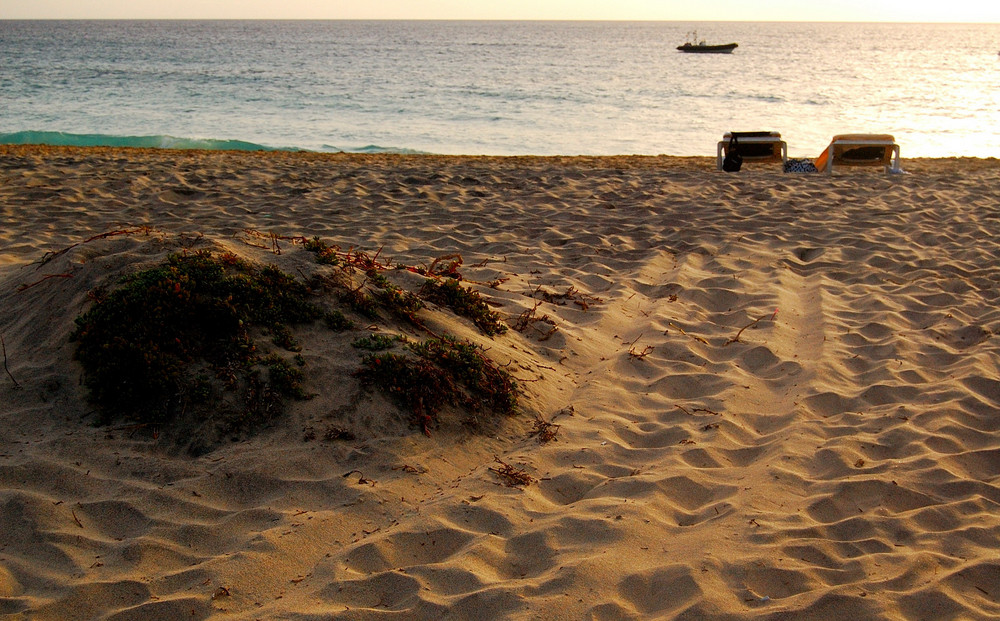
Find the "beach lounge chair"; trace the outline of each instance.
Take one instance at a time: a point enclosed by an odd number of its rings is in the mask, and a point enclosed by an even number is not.
[[[834,166],[883,166],[886,172],[902,172],[900,165],[900,149],[892,135],[880,134],[846,134],[834,136],[829,146],[814,162],[817,169],[832,174]]]
[[[781,139],[780,133],[771,131],[760,131],[756,132],[728,132],[724,134],[723,138],[717,145],[717,168],[722,171],[724,156],[728,155],[731,138],[735,135],[738,145],[738,152],[744,163],[753,162],[779,162],[783,164],[787,159],[787,143]]]

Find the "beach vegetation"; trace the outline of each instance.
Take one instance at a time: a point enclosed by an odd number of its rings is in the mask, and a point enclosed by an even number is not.
[[[325,265],[338,265],[341,263],[337,256],[338,247],[329,245],[318,237],[304,240],[303,246],[306,250],[314,253],[317,263]]]
[[[317,257],[317,266],[297,279],[273,265],[255,265],[230,252],[195,251],[172,254],[161,264],[97,287],[88,294],[92,306],[78,318],[71,337],[76,345],[75,355],[83,368],[83,381],[102,423],[121,418],[158,431],[171,431],[178,439],[208,430],[206,436],[187,448],[207,451],[227,437],[235,439],[274,422],[289,400],[310,399],[304,387],[308,370],[302,347],[316,348],[317,331],[307,325],[325,325],[332,335],[320,337],[323,345],[344,338],[359,352],[360,366],[344,390],[379,390],[426,433],[440,424],[439,414],[448,407],[461,414],[461,421],[479,429],[517,410],[519,387],[511,373],[491,360],[480,345],[425,326],[418,314],[427,299],[471,321],[487,336],[502,334],[507,328],[476,291],[462,286],[458,278],[436,275],[413,291],[401,288],[387,277],[388,265],[361,251],[344,252],[318,239],[293,238]],[[404,321],[431,338],[414,341],[396,331]],[[353,334],[358,317],[371,322],[363,335]],[[456,258],[444,267],[451,272],[461,263]]]
[[[394,288],[386,276],[375,268],[369,268],[365,273],[368,283],[376,287],[383,289],[389,289]]]
[[[507,326],[501,320],[499,314],[491,310],[480,294],[472,288],[463,287],[456,278],[448,278],[442,281],[429,278],[421,289],[420,294],[425,299],[449,308],[458,315],[470,319],[483,334],[492,337],[506,332]]]
[[[469,421],[480,427],[482,422],[477,415],[486,412],[497,414],[513,414],[518,404],[518,385],[513,376],[484,355],[482,349],[472,343],[449,336],[408,344],[410,355],[390,352],[366,355],[357,374],[364,385],[372,386],[395,401],[398,405],[412,415],[414,423],[422,428],[426,435],[438,421],[438,415],[447,404],[466,408],[472,415]]]
[[[198,410],[209,416],[220,392],[241,392],[243,397],[223,399],[235,403],[246,402],[245,411],[268,417],[279,410],[282,397],[305,398],[301,386],[302,372],[277,353],[262,355],[253,337],[255,329],[269,332],[280,347],[293,352],[300,349],[288,326],[310,322],[324,316],[324,311],[310,301],[306,287],[272,265],[258,268],[229,254],[217,256],[206,251],[170,255],[164,264],[124,277],[113,291],[104,291],[87,312],[77,318],[71,338],[77,343],[76,356],[84,368],[84,383],[105,419],[121,416],[152,425],[166,424],[182,413]],[[248,417],[234,415],[229,422]]]
[[[494,460],[500,467],[490,467],[489,470],[495,473],[504,485],[508,487],[517,487],[526,486],[531,484],[536,480],[525,470],[512,465],[494,456]]]
[[[561,426],[545,420],[541,418],[536,418],[532,429],[529,435],[536,437],[540,443],[547,443],[555,440],[559,429]]]
[[[512,413],[517,405],[518,394],[517,383],[508,371],[496,365],[492,360],[485,356],[481,347],[471,342],[449,335],[439,337],[411,344],[410,348],[423,358],[429,360],[447,371],[469,390],[473,399],[471,404],[478,410],[484,405],[495,412],[507,414]]]
[[[267,372],[267,382],[278,394],[292,397],[298,399],[307,399],[308,397],[301,385],[304,375],[300,369],[296,368],[286,359],[276,354],[271,353],[260,360]]]
[[[371,320],[378,319],[378,313],[379,303],[371,294],[367,292],[363,284],[356,288],[345,289],[340,292],[339,298],[341,302],[347,305],[353,310],[366,318]]]
[[[323,318],[324,322],[329,329],[336,332],[341,332],[355,328],[354,327],[354,322],[345,316],[343,312],[338,309],[334,309],[324,314]]]
[[[376,274],[377,278],[368,277],[358,286],[345,286],[334,281],[334,287],[340,290],[338,294],[340,301],[359,314],[370,320],[375,320],[379,318],[379,308],[384,309],[392,315],[398,318],[403,319],[415,326],[419,326],[420,322],[416,315],[417,311],[425,307],[421,299],[411,292],[403,290],[393,285],[381,274]]]
[[[425,307],[421,299],[411,292],[405,291],[388,283],[377,292],[377,299],[381,305],[396,317],[405,320],[414,326],[419,326],[420,322],[416,315],[417,311]]]
[[[397,343],[405,342],[407,340],[401,335],[375,334],[373,333],[366,337],[359,338],[352,342],[352,347],[369,351],[383,351],[395,347]]]
[[[283,324],[279,324],[272,327],[270,331],[273,337],[273,342],[277,345],[287,350],[297,352],[302,350],[301,346],[288,326]]]
[[[327,441],[352,441],[355,439],[355,435],[351,431],[334,425],[331,425],[326,428],[323,435],[323,439]]]

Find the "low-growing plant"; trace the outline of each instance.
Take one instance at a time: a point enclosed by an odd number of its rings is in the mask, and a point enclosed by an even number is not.
[[[382,351],[393,348],[396,344],[405,340],[405,338],[399,335],[377,334],[372,334],[368,336],[356,339],[352,344],[353,347],[370,351]]]
[[[532,430],[529,435],[537,437],[540,443],[546,443],[555,440],[560,425],[552,423],[538,417],[535,422]]]
[[[283,324],[278,324],[271,327],[270,331],[273,337],[273,342],[277,345],[289,351],[301,352],[301,347],[289,327]]]
[[[158,424],[170,422],[178,413],[200,408],[210,417],[214,393],[241,388],[246,391],[247,408],[270,414],[279,409],[281,397],[301,397],[301,372],[275,354],[261,359],[249,330],[258,325],[289,345],[293,340],[285,325],[308,322],[323,316],[323,311],[309,301],[306,287],[271,265],[259,269],[229,254],[219,258],[205,251],[191,254],[172,254],[164,264],[123,278],[117,288],[98,299],[88,311],[77,318],[72,338],[77,343],[76,356],[84,368],[85,383],[105,419],[121,415],[143,423]],[[207,366],[222,383],[216,391],[204,370]]]
[[[382,306],[396,316],[409,322],[414,325],[420,325],[415,313],[425,306],[417,296],[410,292],[404,291],[389,284],[378,293],[378,299]]]
[[[516,409],[518,392],[516,382],[510,373],[499,367],[484,355],[480,347],[470,342],[448,335],[409,345],[418,355],[433,362],[455,376],[474,396],[473,405],[477,407],[482,404],[499,413],[510,414]]]
[[[392,288],[390,281],[374,267],[370,267],[366,272],[366,276],[369,283],[376,287],[386,289]]]
[[[341,292],[339,296],[340,301],[346,304],[358,313],[369,319],[378,319],[378,303],[375,298],[366,292],[362,286],[354,289],[348,289]]]
[[[330,246],[323,241],[318,236],[304,241],[303,246],[306,250],[314,253],[316,257],[316,262],[320,264],[331,265],[338,265],[341,263],[336,254],[339,249],[335,246]]]
[[[377,388],[410,412],[426,434],[437,419],[437,415],[446,404],[453,404],[475,411],[486,409],[498,414],[510,414],[516,410],[518,399],[518,387],[514,378],[483,355],[482,350],[472,343],[447,336],[439,338],[409,345],[415,356],[391,353],[371,354],[363,358],[363,366],[357,373],[363,383]]]
[[[450,278],[443,281],[428,279],[421,289],[421,296],[437,304],[450,308],[457,314],[469,319],[485,334],[491,337],[506,332],[507,326],[501,320],[499,314],[491,310],[480,294],[473,289],[464,287],[455,278]]]
[[[490,467],[489,470],[497,474],[497,475],[507,487],[516,487],[529,485],[536,480],[523,469],[514,466],[501,460],[495,456],[494,460],[499,464],[499,468]]]
[[[427,272],[434,277],[417,294],[394,286],[384,274],[389,264],[356,249],[344,252],[317,239],[293,238],[330,268],[315,268],[306,285],[272,265],[257,267],[228,252],[217,256],[207,251],[171,254],[163,264],[123,278],[114,286],[99,287],[91,293],[92,308],[77,318],[73,338],[90,397],[105,422],[119,416],[159,428],[180,424],[178,438],[192,430],[212,430],[237,436],[275,419],[287,398],[309,398],[303,388],[305,357],[262,353],[253,338],[267,334],[277,346],[293,352],[302,351],[291,327],[321,319],[331,331],[342,332],[356,327],[341,310],[325,310],[313,302],[320,296],[335,297],[355,312],[371,320],[400,318],[431,334],[416,315],[427,298],[473,321],[483,333],[493,336],[507,329],[476,291],[461,286],[455,268],[462,263],[460,257],[438,259]],[[356,374],[364,384],[382,391],[406,411],[426,433],[437,423],[440,411],[450,404],[466,411],[475,424],[483,422],[478,413],[511,414],[517,409],[518,385],[510,373],[493,363],[478,345],[447,335],[409,344],[406,337],[372,333],[351,343],[366,353]],[[221,436],[214,432],[191,442],[188,449],[210,450]],[[438,262],[454,259],[443,272],[434,271]],[[440,283],[442,273],[455,277]]]
[[[354,326],[353,322],[349,319],[340,311],[335,309],[326,313],[323,317],[324,322],[329,329],[337,332],[341,332],[353,328]]]
[[[345,290],[340,293],[340,301],[349,306],[357,313],[371,319],[378,319],[378,303],[372,296],[365,292],[363,287]]]
[[[429,435],[429,430],[443,406],[448,403],[455,403],[460,393],[451,376],[442,369],[427,360],[388,352],[384,353],[366,355],[358,375],[363,383],[374,386],[391,398],[401,407],[409,411],[413,417],[413,422],[422,428],[425,434]]]
[[[264,366],[268,373],[268,383],[280,394],[290,396],[297,399],[306,399],[307,395],[301,387],[301,382],[304,376],[302,371],[294,367],[286,360],[276,354],[271,354],[261,359],[260,363]]]

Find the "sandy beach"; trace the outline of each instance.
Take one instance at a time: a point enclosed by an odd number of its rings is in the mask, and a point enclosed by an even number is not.
[[[0,395],[0,616],[12,619],[853,619],[988,619],[1000,617],[1000,164],[996,159],[903,159],[904,176],[848,169],[834,174],[782,174],[775,165],[748,165],[739,175],[716,172],[714,158],[636,157],[479,157],[213,152],[0,146],[0,330],[4,351]],[[425,325],[472,340],[518,380],[519,412],[474,431],[451,410],[426,435],[385,397],[357,383],[360,353],[312,326],[300,330],[307,400],[292,401],[273,425],[195,456],[181,449],[172,431],[97,422],[70,336],[96,290],[178,253],[211,250],[306,276],[319,268],[298,240],[314,238],[376,256],[386,265],[424,267],[461,257],[459,272],[511,329],[491,338],[431,302],[419,312]],[[419,338],[422,330],[358,317],[351,339],[379,331]],[[420,286],[414,271],[386,274],[405,289]],[[504,464],[525,475],[518,486],[499,474]]]

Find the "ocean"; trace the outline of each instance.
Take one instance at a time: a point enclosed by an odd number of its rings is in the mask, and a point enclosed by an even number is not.
[[[0,21],[0,143],[104,144],[196,148],[284,148],[326,151],[512,155],[582,155],[627,154],[712,155],[724,131],[780,130],[792,157],[817,156],[835,133],[893,133],[905,157],[1000,156],[1000,24],[936,24],[598,22],[329,21]],[[683,54],[675,50],[695,28],[710,43],[739,43],[732,55]]]

